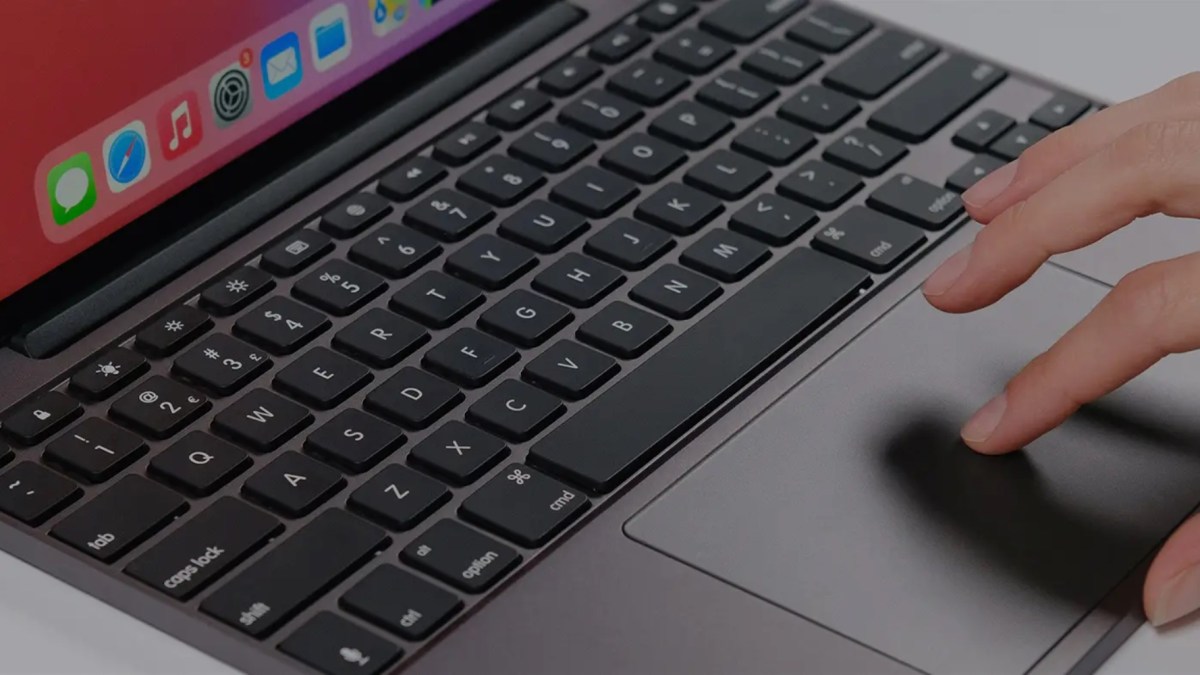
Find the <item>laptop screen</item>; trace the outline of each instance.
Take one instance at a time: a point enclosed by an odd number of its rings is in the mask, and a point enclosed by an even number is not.
[[[392,62],[418,48],[495,0],[106,0],[102,2],[5,2],[0,16],[8,30],[0,46],[0,62],[5,63],[0,104],[0,299],[8,296]]]

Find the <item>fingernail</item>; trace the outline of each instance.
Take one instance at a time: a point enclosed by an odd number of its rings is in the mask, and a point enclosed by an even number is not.
[[[1200,608],[1200,566],[1191,566],[1178,573],[1166,583],[1151,606],[1147,608],[1149,622],[1157,627],[1182,617]]]
[[[979,181],[962,195],[962,201],[970,207],[975,208],[982,208],[992,201],[1004,192],[1012,182],[1016,174],[1017,162],[1012,161]]]
[[[926,281],[921,289],[926,296],[935,297],[944,294],[951,288],[966,269],[969,261],[972,246],[967,246],[943,262]]]
[[[1007,405],[1006,393],[1001,393],[978,410],[962,428],[961,433],[962,438],[970,443],[980,443],[986,441],[992,434],[999,424],[1005,412]]]

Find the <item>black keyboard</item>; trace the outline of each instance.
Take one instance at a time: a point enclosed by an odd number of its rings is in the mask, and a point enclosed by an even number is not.
[[[653,1],[559,62],[526,87],[510,92],[301,227],[224,273],[145,326],[5,414],[0,452],[0,510],[6,518],[153,590],[196,617],[325,672],[379,672],[405,658],[581,519],[780,359],[849,312],[965,219],[957,194],[1045,135],[1086,113],[1091,103],[1063,92],[1024,121],[990,110],[961,114],[1007,77],[1002,69],[834,6],[797,0]],[[893,167],[946,127],[971,158],[952,174],[916,176]]]

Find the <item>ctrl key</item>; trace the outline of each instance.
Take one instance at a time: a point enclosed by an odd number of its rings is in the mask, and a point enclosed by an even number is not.
[[[464,591],[471,593],[481,593],[489,588],[521,561],[521,556],[514,550],[455,521],[442,520],[432,526],[401,552],[401,559],[408,564]]]
[[[330,612],[322,612],[316,615],[297,631],[280,643],[279,649],[318,671],[330,675],[370,675],[382,672],[403,655],[403,651],[396,645]]]

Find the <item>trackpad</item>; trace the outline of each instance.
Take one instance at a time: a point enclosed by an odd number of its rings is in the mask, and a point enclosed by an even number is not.
[[[940,314],[916,292],[626,524],[627,534],[640,542],[926,672],[1024,673],[1192,510],[1200,493],[1200,357],[1172,357],[1120,392],[1080,412],[1066,425],[1017,454],[994,458],[978,456],[957,441],[957,429],[970,412],[1001,388],[1007,378],[1083,316],[1107,289],[1056,268],[1045,268],[1025,287],[992,309],[962,318]]]

